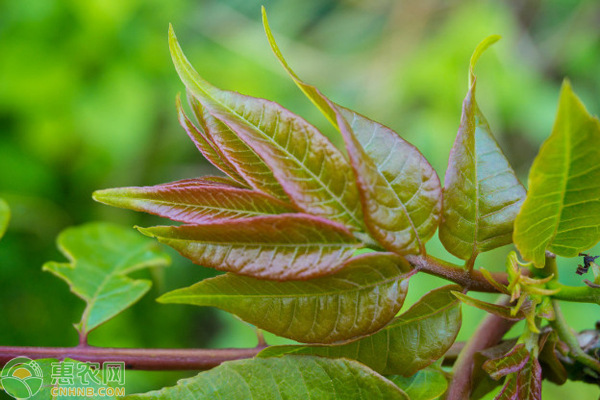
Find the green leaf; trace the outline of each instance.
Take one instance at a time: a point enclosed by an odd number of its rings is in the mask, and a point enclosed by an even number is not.
[[[190,287],[173,291],[159,298],[158,302],[189,304],[201,306],[214,306],[237,315],[242,319],[274,334],[307,343],[328,343],[370,334],[386,325],[401,309],[408,287],[408,277],[412,275],[410,265],[403,259],[391,254],[371,253],[358,256],[347,261],[339,272],[331,276],[302,282],[272,282],[228,274],[205,280]]]
[[[303,119],[273,102],[219,89],[211,85],[200,77],[183,54],[172,28],[170,26],[169,39],[172,56],[176,69],[185,85],[195,98],[206,108],[208,112],[228,126],[232,130],[258,154],[269,167],[292,201],[302,210],[307,213],[324,217],[343,224],[354,230],[362,230],[364,225],[358,191],[354,182],[352,169],[339,151],[318,130]]]
[[[483,365],[483,369],[489,374],[492,379],[497,380],[511,373],[518,372],[526,365],[530,358],[530,354],[523,343],[515,345],[508,353],[500,357],[488,360]]]
[[[1,198],[0,199],[0,238],[2,238],[5,233],[9,223],[10,217],[10,209],[7,203]]]
[[[149,228],[137,228],[145,235],[155,237],[161,242],[170,246],[197,264],[221,270],[258,278],[279,280],[306,279],[332,274],[339,269],[359,245],[349,231],[342,226],[322,218],[306,214],[284,214],[273,216],[266,216],[177,227],[164,226]]]
[[[226,125],[214,117],[188,92],[188,100],[193,111],[208,140],[220,154],[232,164],[238,172],[252,188],[282,200],[289,200],[287,195],[269,167],[258,154],[242,140]]]
[[[546,249],[560,256],[573,257],[595,245],[600,239],[600,167],[600,121],[595,117],[590,116],[582,103],[574,93],[569,82],[565,81],[562,86],[556,118],[551,136],[544,142],[534,162],[529,175],[529,192],[515,223],[514,241],[523,258],[533,262],[536,267],[544,267]]]
[[[467,296],[460,292],[454,292],[452,294],[464,303],[471,306],[481,309],[487,312],[498,316],[508,320],[517,321],[521,320],[525,318],[525,316],[521,310],[515,315],[511,315],[511,308],[506,306],[499,305],[486,302]]]
[[[212,164],[241,185],[247,186],[247,184],[243,177],[240,176],[236,169],[223,154],[221,150],[211,142],[206,133],[200,131],[189,119],[185,113],[182,106],[180,97],[178,94],[176,101],[176,107],[178,112],[178,116],[180,124],[194,143],[203,156]]]
[[[42,269],[48,271],[68,282],[72,292],[87,302],[81,321],[75,325],[83,338],[92,330],[129,307],[141,298],[151,288],[151,281],[130,278],[125,275],[144,268],[167,266],[170,262],[168,255],[164,253],[156,243],[141,236],[134,231],[108,223],[90,223],[80,226],[66,229],[58,237],[58,247],[68,259],[70,263],[46,262]]]
[[[305,83],[297,76],[284,59],[271,33],[264,8],[263,9],[263,22],[272,50],[293,80],[307,96],[341,132],[343,136],[359,190],[366,225],[372,236],[376,239],[387,249],[402,254],[416,253],[424,251],[424,243],[431,238],[437,229],[441,207],[441,191],[439,179],[433,168],[415,147],[401,138],[396,132],[355,112],[332,103],[313,86]]]
[[[390,380],[405,392],[411,400],[433,400],[437,399],[445,393],[448,387],[448,383],[442,371],[438,369],[429,367],[419,371],[414,375],[409,378],[397,375],[389,376],[385,377]]]
[[[451,151],[445,178],[443,209],[439,235],[444,247],[451,253],[459,258],[473,262],[478,254],[511,243],[513,230],[514,220],[525,197],[526,193],[492,134],[488,123],[478,107],[475,97],[476,87],[476,79],[473,70],[479,57],[484,50],[501,37],[494,35],[487,38],[478,45],[471,59],[469,80],[470,88],[464,101],[461,122],[455,142]]]
[[[292,206],[263,193],[235,187],[226,186],[222,184],[201,179],[190,179],[181,181],[148,187],[133,187],[109,189],[94,192],[93,197],[96,201],[113,206],[146,212],[190,224],[198,224],[222,220],[246,218],[264,215],[291,213],[296,211]]]
[[[125,396],[124,400],[148,399],[165,400],[177,399],[181,400],[220,399],[237,400],[308,399],[331,400],[373,400],[377,399],[388,400],[396,399],[409,400],[408,396],[391,382],[360,364],[350,360],[331,360],[317,357],[301,356],[286,356],[278,358],[261,359],[259,358],[227,362],[209,371],[204,372],[194,377],[179,381],[177,386],[143,394]]]
[[[461,325],[460,301],[451,294],[452,290],[456,290],[458,286],[446,286],[430,292],[406,312],[395,319],[380,331],[370,336],[347,344],[323,346],[273,346],[261,351],[259,357],[270,357],[286,353],[297,354],[311,354],[335,358],[344,357],[354,359],[368,366],[377,372],[388,375],[397,374],[408,377],[414,375],[418,371],[430,365],[445,354],[454,341]]]
[[[534,357],[530,357],[524,367],[517,372],[512,373],[507,376],[504,386],[494,400],[512,400],[516,399],[521,400],[541,400],[542,370],[538,360]]]

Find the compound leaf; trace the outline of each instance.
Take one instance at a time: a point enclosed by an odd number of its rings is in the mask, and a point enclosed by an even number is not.
[[[324,217],[343,224],[356,231],[362,230],[364,225],[359,197],[351,167],[339,151],[318,130],[303,119],[275,103],[269,101],[219,89],[211,85],[200,77],[183,54],[171,26],[169,33],[169,41],[173,60],[180,77],[192,95],[216,118],[221,121],[232,130],[263,159],[293,202],[304,212]]]
[[[178,117],[180,124],[201,153],[208,161],[227,175],[232,179],[242,185],[247,186],[247,184],[243,177],[240,176],[236,169],[223,154],[219,147],[215,146],[208,137],[206,133],[199,130],[189,119],[185,113],[182,106],[180,97],[178,94],[176,101],[176,106],[178,113]]]
[[[480,110],[475,99],[476,79],[473,72],[476,62],[483,51],[501,37],[494,35],[487,38],[478,45],[471,59],[470,69],[469,90],[463,104],[461,122],[455,142],[451,151],[445,178],[443,216],[439,234],[441,242],[448,251],[459,258],[473,262],[478,254],[511,243],[513,230],[514,220],[525,197],[526,193],[491,132],[489,125]]]
[[[1,198],[0,199],[0,238],[2,238],[5,233],[9,223],[10,217],[10,209],[7,203]]]
[[[600,121],[588,113],[585,107],[574,93],[569,82],[565,81],[562,86],[556,118],[551,136],[544,142],[534,162],[529,175],[529,192],[515,223],[514,241],[523,258],[533,262],[536,267],[544,267],[546,249],[560,256],[573,257],[595,245],[600,238],[600,165],[597,161],[600,157]]]
[[[433,236],[438,225],[441,206],[441,191],[439,179],[434,169],[414,146],[404,140],[394,131],[353,111],[337,105],[328,100],[317,88],[304,82],[297,76],[284,59],[273,37],[263,7],[263,22],[272,50],[293,80],[307,96],[342,133],[359,190],[366,225],[372,236],[380,242],[386,249],[402,254],[424,252],[424,243]]]
[[[288,197],[280,184],[269,167],[257,153],[250,147],[233,131],[226,125],[210,114],[192,95],[188,95],[188,100],[207,139],[222,156],[232,165],[251,187],[265,193],[282,200],[288,200]]]
[[[331,274],[340,269],[344,262],[350,258],[359,244],[345,227],[322,218],[306,214],[283,214],[272,216],[264,216],[237,220],[217,221],[210,223],[177,227],[163,226],[148,228],[137,228],[145,235],[157,238],[197,264],[243,275],[276,280],[307,279]]]
[[[225,185],[201,179],[190,179],[148,187],[132,187],[109,189],[97,191],[93,194],[93,198],[97,201],[113,206],[146,212],[189,224],[198,224],[216,221],[254,217],[264,215],[291,213],[296,211],[292,206],[266,194],[260,192]]]
[[[451,294],[452,290],[456,290],[458,286],[445,286],[427,294],[406,312],[395,319],[380,331],[372,335],[347,344],[323,346],[275,346],[267,348],[260,353],[259,357],[270,357],[282,354],[310,354],[336,358],[344,357],[354,359],[368,366],[379,373],[389,375],[402,375],[408,377],[413,375],[418,371],[430,365],[443,356],[453,343],[460,328],[461,322],[460,301]]]
[[[190,287],[173,291],[162,296],[157,301],[164,303],[178,303],[217,307],[237,315],[242,319],[274,334],[307,343],[328,343],[362,336],[378,330],[388,323],[401,309],[408,287],[408,277],[412,274],[410,266],[405,260],[392,254],[372,253],[358,256],[347,261],[339,272],[331,276],[300,282],[275,282],[228,274],[205,280]]]
[[[134,271],[146,268],[167,266],[170,262],[168,255],[161,250],[159,245],[129,229],[107,223],[91,223],[66,229],[58,237],[58,247],[68,259],[70,263],[46,262],[42,269],[50,272],[64,280],[70,285],[71,291],[88,303],[81,320],[76,326],[82,337],[95,328],[125,310],[141,298],[151,288],[151,281],[126,277]]]
[[[278,358],[263,359],[259,358],[226,362],[215,368],[188,379],[180,380],[176,386],[144,394],[126,396],[122,400],[153,399],[158,400],[177,399],[182,400],[219,399],[240,400],[305,399],[340,400],[409,400],[408,396],[390,381],[357,362],[349,360],[332,360],[323,358],[306,356],[285,356]]]
[[[414,375],[410,377],[405,377],[398,375],[386,376],[386,378],[390,380],[405,392],[411,400],[434,400],[440,398],[446,391],[448,386],[448,382],[443,372],[436,368],[429,367],[419,371]]]
[[[515,399],[524,400],[541,400],[542,378],[542,369],[536,357],[530,357],[523,367],[519,371],[509,374],[506,379],[503,387],[494,400],[511,400]]]

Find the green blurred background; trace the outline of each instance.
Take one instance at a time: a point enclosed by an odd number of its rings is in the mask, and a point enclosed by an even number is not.
[[[504,38],[478,63],[478,100],[498,139],[523,182],[540,144],[551,131],[561,81],[567,76],[593,115],[600,111],[600,3],[596,0],[441,1],[272,0],[0,0],[0,195],[10,203],[14,215],[6,237],[0,243],[0,345],[68,346],[77,344],[77,335],[71,324],[78,321],[84,304],[69,292],[67,285],[39,268],[46,260],[64,260],[55,248],[54,239],[63,228],[93,220],[115,221],[126,226],[160,224],[157,218],[100,205],[91,200],[92,191],[107,187],[149,185],[214,173],[178,125],[174,105],[175,94],[183,90],[170,61],[167,43],[167,23],[172,22],[187,56],[203,76],[220,87],[274,100],[315,123],[339,145],[340,139],[284,73],[269,49],[260,21],[260,4],[266,5],[272,28],[284,53],[301,77],[323,89],[331,98],[397,130],[423,152],[442,177],[459,122],[462,99],[466,93],[468,60],[476,44],[488,34],[501,34]],[[243,347],[257,344],[253,329],[230,315],[211,309],[155,304],[154,299],[165,291],[189,285],[215,273],[173,254],[173,266],[154,276],[155,288],[139,303],[90,335],[92,345],[156,347]],[[127,393],[156,389],[193,373],[160,373],[128,372]],[[599,389],[574,382],[561,387],[545,384],[544,399],[596,399]],[[600,314],[597,306],[564,304],[567,319],[577,331],[593,327]],[[418,275],[411,284],[407,305],[443,281]],[[495,270],[502,270],[508,247],[481,256],[476,265]],[[468,338],[484,313],[464,306],[465,318],[459,340]],[[562,260],[563,282],[578,285],[582,278],[573,273],[578,260]],[[435,238],[427,245],[430,254],[451,259]],[[282,339],[268,337],[270,343],[282,343]]]

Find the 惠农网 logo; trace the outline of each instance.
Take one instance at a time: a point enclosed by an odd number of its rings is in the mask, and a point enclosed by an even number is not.
[[[0,376],[0,382],[5,392],[15,398],[20,399],[27,399],[35,395],[41,389],[43,382],[43,373],[38,363],[26,357],[18,357],[9,361],[2,370]]]

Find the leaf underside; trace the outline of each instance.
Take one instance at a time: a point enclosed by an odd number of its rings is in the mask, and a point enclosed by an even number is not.
[[[113,206],[146,212],[189,224],[199,224],[223,220],[229,220],[276,214],[292,213],[296,211],[292,206],[266,194],[237,187],[233,187],[201,179],[190,179],[148,187],[134,187],[110,189],[97,191],[93,194],[93,198],[97,201]]]
[[[141,236],[134,231],[107,223],[90,223],[78,227],[68,228],[59,235],[58,240],[59,249],[69,259],[69,263],[48,262],[44,264],[43,269],[50,272],[64,280],[70,285],[71,291],[88,303],[81,320],[76,326],[83,336],[90,331],[123,311],[139,300],[151,288],[151,282],[147,280],[129,278],[127,275],[140,269],[166,266],[170,263],[170,259],[155,242]]]
[[[347,229],[340,225],[321,218],[305,214],[282,214],[234,220],[220,221],[204,224],[175,227],[163,226],[148,228],[137,228],[145,235],[156,238],[161,242],[168,245],[197,264],[216,269],[259,278],[277,280],[308,279],[331,274],[340,269],[344,262],[350,258],[359,244]]]
[[[584,106],[574,93],[568,81],[565,81],[562,86],[556,118],[551,136],[544,142],[534,162],[529,175],[529,192],[516,221],[514,239],[517,247],[524,259],[532,261],[536,267],[544,267],[546,249],[558,255],[566,257],[576,257],[578,253],[594,246],[600,240],[600,163],[600,121],[588,113]]]
[[[193,97],[213,116],[229,127],[241,139],[256,152],[269,167],[293,203],[304,212],[324,217],[343,224],[353,230],[362,230],[364,225],[358,193],[351,168],[340,152],[314,127],[300,117],[273,102],[219,89],[204,81],[193,68],[184,55],[171,28],[169,36],[172,57],[180,77]]]
[[[461,122],[456,139],[450,154],[445,180],[443,208],[439,234],[441,242],[450,253],[464,260],[474,260],[478,254],[511,243],[514,221],[524,199],[526,192],[492,134],[489,125],[480,110],[475,99],[476,81],[473,71],[476,62],[483,51],[500,37],[490,36],[481,43],[474,52],[471,63],[470,87],[463,104]]]
[[[408,396],[391,382],[359,363],[349,360],[331,360],[323,358],[306,356],[285,356],[277,358],[263,359],[259,358],[226,362],[217,367],[191,378],[180,380],[176,386],[144,394],[126,396],[123,400],[149,399],[164,400],[177,398],[181,400],[218,399],[238,400],[307,399],[340,400],[394,400],[409,400]]]
[[[275,282],[228,274],[205,280],[188,288],[180,289],[163,295],[158,301],[165,303],[178,303],[217,307],[237,315],[242,319],[274,334],[307,343],[327,343],[344,340],[366,335],[381,329],[398,313],[406,296],[410,266],[405,260],[391,254],[373,253],[358,256],[348,261],[339,272],[331,276],[300,282]]]
[[[272,50],[290,76],[306,95],[340,131],[344,139],[359,190],[366,225],[371,235],[387,249],[402,254],[417,253],[423,251],[424,243],[432,237],[438,225],[441,206],[441,191],[439,179],[433,168],[416,148],[401,138],[396,132],[353,111],[339,106],[328,100],[317,88],[302,81],[286,62],[273,37],[263,7],[263,23]]]
[[[413,375],[418,371],[430,365],[445,354],[454,341],[461,325],[460,301],[453,296],[451,291],[456,290],[458,286],[446,286],[430,292],[406,312],[395,319],[380,331],[372,335],[347,344],[323,346],[273,346],[261,351],[259,357],[270,357],[282,354],[311,354],[335,358],[344,357],[354,359],[368,366],[377,372],[388,375],[402,375],[408,377]]]
[[[448,386],[448,382],[442,371],[436,368],[429,367],[419,371],[414,375],[409,378],[397,375],[385,376],[405,392],[411,400],[434,400],[440,398],[446,391]]]

